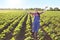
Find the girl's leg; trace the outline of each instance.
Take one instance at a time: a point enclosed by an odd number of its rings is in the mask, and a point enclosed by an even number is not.
[[[38,40],[37,37],[37,32],[34,32],[34,40]]]

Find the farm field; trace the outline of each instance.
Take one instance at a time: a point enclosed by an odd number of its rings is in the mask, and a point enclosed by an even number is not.
[[[32,34],[31,29],[32,31],[32,26],[33,16],[27,13],[26,11],[22,10],[0,10],[0,40],[33,40]],[[41,40],[60,40],[60,11],[46,11],[45,13],[40,15],[40,28],[38,32],[38,39]]]

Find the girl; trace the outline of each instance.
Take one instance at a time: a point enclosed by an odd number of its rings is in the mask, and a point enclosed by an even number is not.
[[[34,17],[34,22],[31,24],[33,24],[32,27],[32,32],[34,39],[35,40],[37,40],[37,34],[40,27],[40,14],[44,13],[45,9],[44,11],[40,12],[39,13],[37,8],[36,8],[34,13],[30,12],[30,15],[31,13]],[[46,8],[47,8],[46,6],[45,10]]]

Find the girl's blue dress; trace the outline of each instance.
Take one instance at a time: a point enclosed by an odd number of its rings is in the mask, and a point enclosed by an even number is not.
[[[32,30],[32,32],[38,32],[38,31],[40,27],[40,17],[39,16],[35,16],[34,19]]]

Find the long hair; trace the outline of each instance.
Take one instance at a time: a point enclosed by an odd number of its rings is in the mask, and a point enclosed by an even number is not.
[[[40,13],[38,11],[37,13],[40,18]]]

